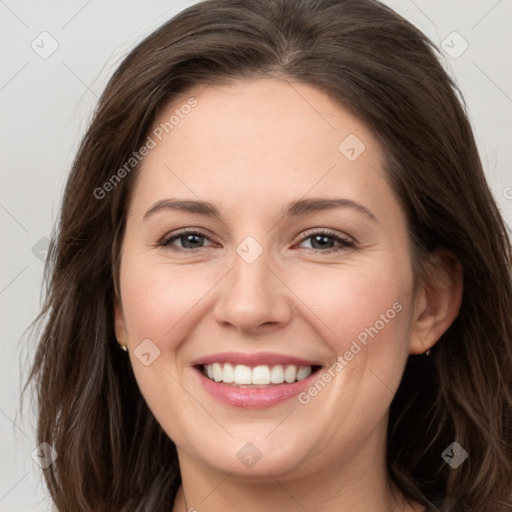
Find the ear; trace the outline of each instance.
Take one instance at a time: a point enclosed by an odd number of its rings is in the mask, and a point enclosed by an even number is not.
[[[418,285],[415,295],[414,313],[410,346],[410,354],[421,354],[431,348],[454,321],[458,314],[461,306],[463,287],[463,273],[461,264],[451,252],[445,249],[438,249],[432,253],[429,259],[427,275]]]
[[[126,345],[127,339],[127,332],[126,325],[121,305],[119,300],[117,296],[114,299],[114,322],[116,339],[120,345]]]

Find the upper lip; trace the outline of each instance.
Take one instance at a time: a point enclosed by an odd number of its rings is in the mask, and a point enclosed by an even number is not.
[[[309,361],[304,359],[289,355],[270,352],[247,353],[237,352],[222,352],[201,357],[191,362],[191,366],[207,365],[215,363],[230,363],[234,365],[240,364],[252,367],[262,365],[266,365],[270,366],[274,365],[283,364],[302,366],[322,366],[316,361]]]

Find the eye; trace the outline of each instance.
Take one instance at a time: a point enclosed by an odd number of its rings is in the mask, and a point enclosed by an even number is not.
[[[340,251],[349,248],[355,247],[355,243],[350,239],[341,237],[337,233],[327,230],[318,230],[308,234],[299,242],[302,244],[307,241],[311,241],[311,249],[315,252],[320,252],[327,253]],[[197,230],[185,230],[165,237],[159,242],[158,246],[166,247],[178,251],[184,251],[188,252],[204,248],[205,241],[210,241],[209,237],[201,231]],[[178,241],[180,245],[176,245]]]
[[[168,247],[178,251],[183,251],[187,250],[190,251],[196,249],[201,249],[205,246],[201,245],[209,239],[205,233],[197,230],[185,230],[174,234],[170,237],[166,237],[158,244],[159,246]],[[173,243],[177,241],[181,242],[181,246],[177,246]]]
[[[312,250],[316,252],[322,252],[326,253],[335,252],[355,247],[355,243],[350,239],[341,237],[336,233],[329,230],[320,230],[307,234],[307,236],[303,237],[301,243],[303,243],[310,240]],[[334,245],[338,243],[337,247]]]

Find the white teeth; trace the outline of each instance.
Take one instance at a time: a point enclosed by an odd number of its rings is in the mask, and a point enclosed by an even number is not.
[[[260,365],[253,368],[245,365],[233,365],[229,363],[213,363],[203,367],[208,378],[217,382],[232,383],[238,385],[267,385],[274,384],[291,383],[305,379],[312,373],[312,366],[302,366],[288,365],[284,366],[279,364],[274,366]]]
[[[282,365],[277,365],[271,368],[270,377],[271,383],[276,384],[280,384],[284,382],[284,370]]]
[[[270,384],[271,380],[270,379],[270,370],[268,366],[256,366],[252,371],[252,384]]]
[[[299,381],[303,380],[308,377],[312,372],[312,370],[310,366],[303,366],[298,369],[296,377],[297,381]]]
[[[297,371],[296,367],[292,365],[289,365],[285,368],[284,373],[284,378],[287,383],[291,383],[295,382],[296,378]]]
[[[234,371],[234,384],[252,384],[252,372],[250,367],[243,365],[236,365]]]
[[[215,363],[211,366],[213,366],[213,377],[216,382],[220,382],[222,380],[223,376],[223,370],[219,363]]]
[[[228,363],[224,364],[224,365],[222,381],[225,383],[233,383],[234,381],[234,369],[232,365]]]

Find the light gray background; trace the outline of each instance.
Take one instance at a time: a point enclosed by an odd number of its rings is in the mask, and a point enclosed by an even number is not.
[[[107,81],[123,57],[141,39],[173,15],[195,1],[180,0],[153,0],[146,2],[111,0],[45,0],[0,0],[0,39],[2,58],[0,71],[1,155],[0,221],[2,237],[2,264],[0,270],[0,308],[1,313],[0,402],[0,512],[50,510],[39,468],[30,455],[36,447],[33,432],[34,419],[28,412],[24,420],[18,416],[20,386],[27,374],[27,360],[33,352],[33,342],[21,335],[39,310],[45,239],[49,237],[58,212],[63,188],[75,151],[91,117],[94,106]],[[466,100],[490,185],[508,223],[512,227],[512,71],[512,0],[385,0],[388,4],[416,25],[441,47],[444,40],[446,67],[454,74]],[[46,30],[58,44],[57,50],[44,60],[32,47],[32,43],[41,52],[51,49],[50,36],[39,36]],[[464,40],[469,46],[465,52],[453,59],[465,46]]]

